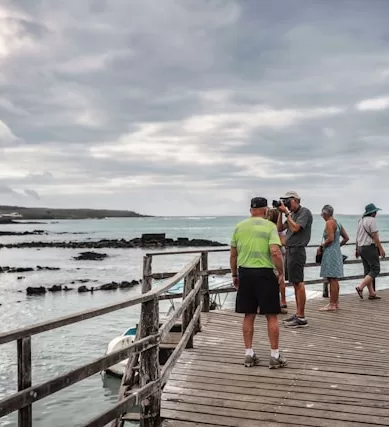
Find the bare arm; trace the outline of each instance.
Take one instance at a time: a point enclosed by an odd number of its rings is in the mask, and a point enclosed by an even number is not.
[[[380,255],[380,256],[385,257],[385,250],[383,248],[379,238],[378,232],[373,232],[372,234],[372,238],[376,245],[379,251]]]
[[[233,277],[237,277],[237,248],[235,247],[231,247],[230,254],[230,263],[231,273]]]
[[[342,225],[341,228],[340,233],[342,237],[342,241],[340,242],[340,246],[342,246],[346,244],[349,240],[349,237],[346,231]]]
[[[278,274],[283,277],[284,271],[283,260],[281,252],[279,245],[270,244],[270,252],[273,264],[277,270]]]
[[[288,216],[287,214],[287,225],[290,230],[294,233],[298,232],[301,228],[301,225],[296,223],[291,217],[290,213]]]
[[[336,223],[332,220],[330,221],[326,221],[325,229],[327,234],[327,239],[323,242],[323,246],[324,248],[331,245],[333,242],[335,238],[335,233]]]

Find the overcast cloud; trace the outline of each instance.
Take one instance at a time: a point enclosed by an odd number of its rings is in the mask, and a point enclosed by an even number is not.
[[[271,201],[290,189],[300,192],[304,204],[316,212],[326,203],[332,204],[337,212],[359,214],[367,203],[374,202],[389,212],[387,189],[389,178],[389,1],[385,0],[273,0],[130,0],[0,0],[0,203],[32,206],[118,208],[159,215],[245,214],[250,196],[265,195]]]

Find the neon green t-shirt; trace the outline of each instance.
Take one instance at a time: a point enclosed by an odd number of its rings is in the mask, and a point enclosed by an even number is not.
[[[251,217],[239,223],[238,223],[234,231],[231,242],[231,246],[237,248],[238,257],[237,262],[238,267],[255,268],[274,268],[270,251],[270,245],[277,245],[281,246],[280,238],[275,224],[269,220],[259,217]]]

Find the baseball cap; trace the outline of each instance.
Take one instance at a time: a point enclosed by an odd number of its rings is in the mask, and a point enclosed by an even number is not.
[[[268,207],[268,203],[266,198],[260,197],[255,197],[251,199],[251,208],[261,208]]]
[[[284,196],[280,198],[283,199],[287,199],[292,198],[300,200],[301,199],[298,193],[294,191],[290,191],[286,192]]]

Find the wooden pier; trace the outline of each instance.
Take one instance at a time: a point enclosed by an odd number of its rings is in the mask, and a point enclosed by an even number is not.
[[[322,313],[317,310],[324,301],[308,300],[307,308],[309,328],[302,330],[282,330],[281,346],[289,360],[289,368],[273,371],[268,370],[269,347],[263,318],[258,320],[254,347],[263,361],[260,367],[248,368],[243,367],[241,327],[242,316],[229,311],[210,311],[211,294],[236,292],[231,285],[221,289],[209,289],[209,275],[229,274],[229,268],[213,269],[208,268],[208,255],[214,252],[230,252],[227,248],[172,252],[166,251],[149,253],[144,256],[142,290],[139,295],[116,303],[92,309],[0,334],[0,345],[12,342],[17,342],[18,390],[0,400],[0,419],[13,412],[18,411],[18,427],[40,427],[33,423],[32,405],[36,402],[105,370],[123,360],[129,359],[116,404],[91,420],[86,420],[82,427],[122,427],[125,423],[129,409],[139,406],[140,427],[162,427],[239,426],[243,427],[291,425],[314,426],[365,426],[389,425],[389,366],[387,302],[389,298],[389,290],[380,292],[382,300],[361,300],[355,295],[341,296],[341,310],[337,313]],[[34,335],[39,334],[137,305],[142,305],[137,338],[133,344],[106,355],[96,355],[90,362],[41,383],[33,384],[31,356]],[[193,254],[193,259],[177,272],[152,272],[152,257],[181,254]],[[175,339],[173,351],[161,367],[158,362],[159,350],[177,323],[182,325],[180,335]],[[181,298],[181,306],[160,323],[159,300]],[[165,293],[181,281],[185,282],[182,293]],[[153,279],[162,277],[166,278],[161,285],[153,286]],[[361,279],[361,275],[343,277],[341,281]],[[322,279],[305,281],[307,285],[321,283]],[[359,264],[361,260],[348,260],[345,264]],[[389,277],[389,272],[382,272],[380,277]],[[305,267],[315,267],[316,263],[308,263]],[[134,377],[139,378],[139,384],[134,384]]]
[[[203,331],[195,336],[193,349],[185,350],[173,370],[163,391],[161,416],[164,420],[163,427],[201,427],[220,426],[224,427],[287,426],[351,426],[360,427],[389,425],[389,323],[388,310],[389,290],[379,292],[383,300],[360,300],[357,294],[341,296],[341,309],[334,313],[317,311],[328,301],[324,299],[307,301],[306,315],[310,326],[304,329],[288,329],[280,325],[280,346],[288,360],[288,368],[273,370],[268,370],[269,349],[265,319],[258,316],[255,327],[254,348],[262,361],[259,367],[245,368],[243,364],[244,355],[241,329],[243,316],[230,311],[217,311],[208,313],[203,323]]]

